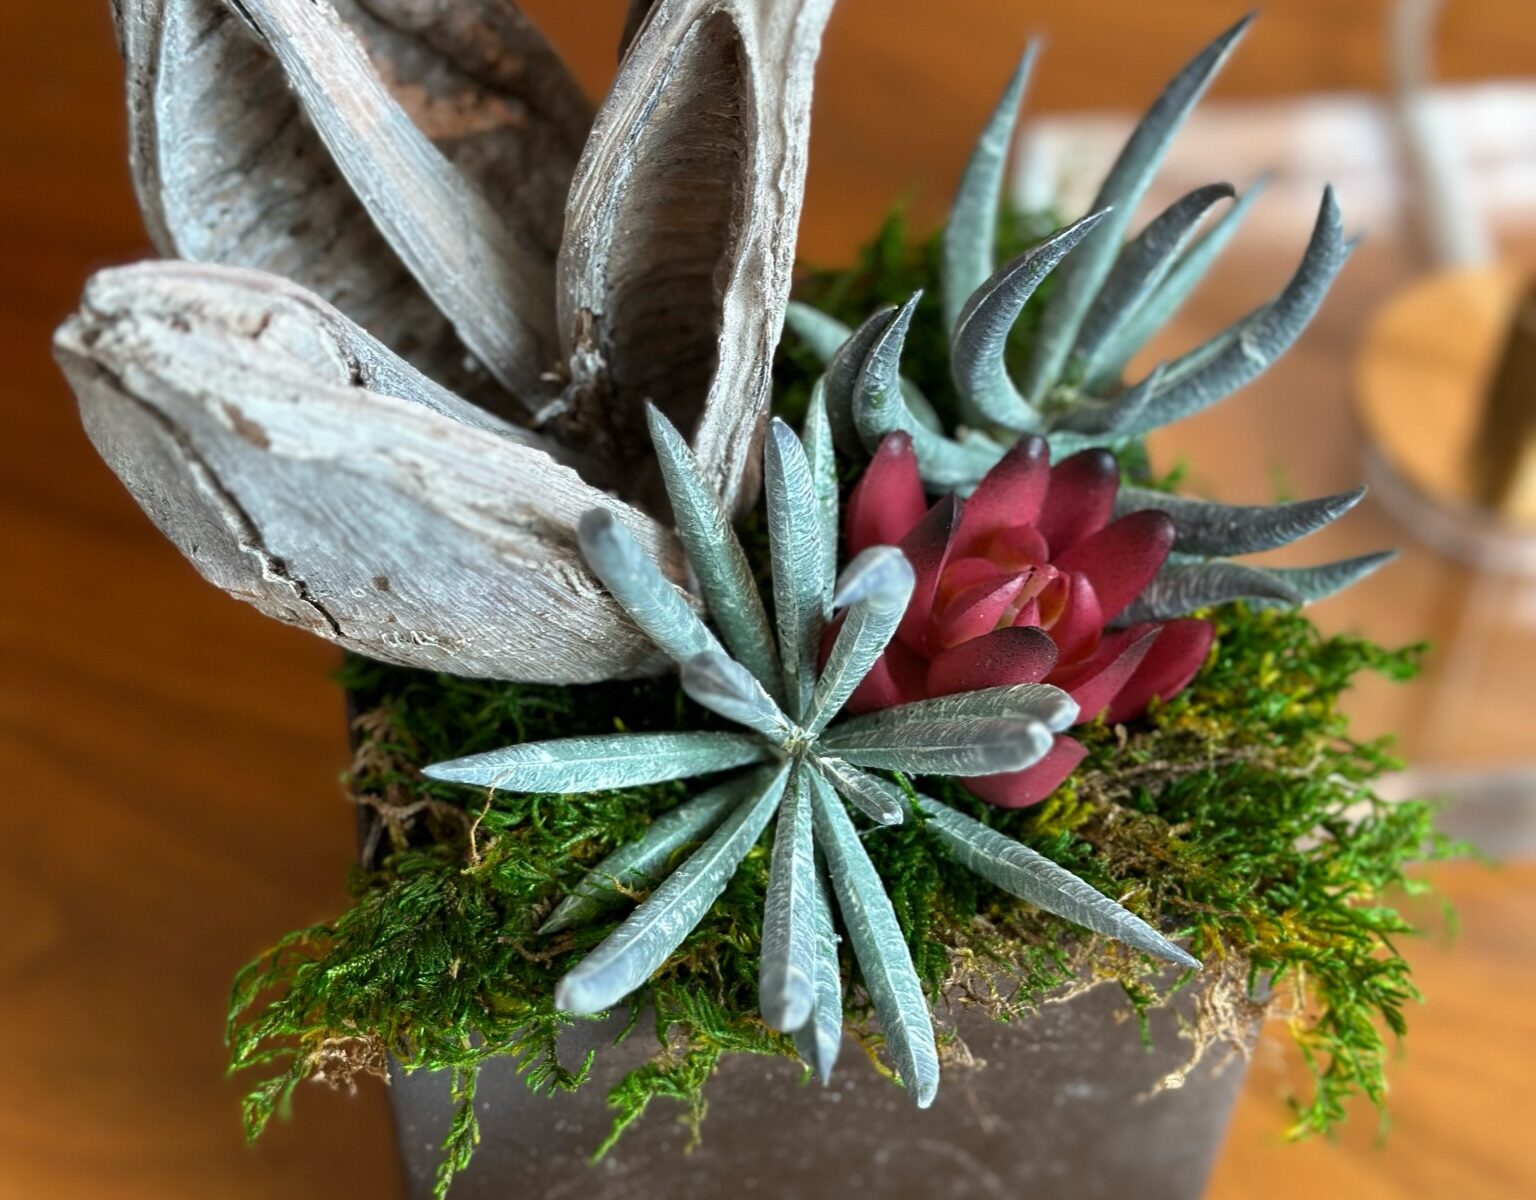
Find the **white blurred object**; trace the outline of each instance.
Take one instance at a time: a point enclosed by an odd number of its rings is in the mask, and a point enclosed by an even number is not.
[[[1306,236],[1322,183],[1333,182],[1350,226],[1402,237],[1410,228],[1409,180],[1403,179],[1398,117],[1391,102],[1375,96],[1342,94],[1271,101],[1209,102],[1195,111],[1176,140],[1141,209],[1151,215],[1192,188],[1224,178],[1241,188],[1267,171],[1276,172],[1268,195],[1254,208],[1243,236]],[[1499,82],[1430,89],[1414,103],[1417,122],[1454,130],[1462,167],[1462,187],[1475,191],[1478,229],[1529,218],[1536,205],[1536,84]],[[1052,116],[1036,119],[1022,129],[1015,160],[1012,197],[1020,209],[1037,210],[1055,204],[1067,219],[1088,212],[1100,181],[1132,129],[1138,114]]]

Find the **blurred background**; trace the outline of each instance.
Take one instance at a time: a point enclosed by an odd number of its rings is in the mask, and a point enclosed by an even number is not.
[[[0,1195],[20,1197],[396,1197],[400,1187],[384,1093],[301,1092],[300,1119],[246,1148],[237,1119],[241,1082],[224,1080],[220,1017],[233,971],[282,932],[336,912],[354,852],[354,816],[335,781],[346,756],[340,692],[327,679],[337,653],[208,587],[152,527],[87,445],[47,344],[92,269],[150,254],[128,184],[119,64],[105,0],[8,4],[0,50],[0,269],[8,427],[0,441],[0,735],[10,815],[0,853]],[[1413,769],[1394,787],[1452,795],[1451,821],[1507,862],[1439,867],[1434,880],[1461,911],[1461,932],[1410,947],[1427,1004],[1410,1012],[1411,1040],[1393,1075],[1393,1130],[1385,1142],[1367,1109],[1337,1143],[1281,1144],[1290,1065],[1277,1042],[1261,1044],[1209,1195],[1230,1200],[1321,1188],[1362,1198],[1536,1195],[1536,1000],[1536,741],[1536,590],[1530,583],[1536,353],[1505,349],[1525,281],[1536,274],[1536,14],[1527,0],[1451,0],[1418,32],[1385,0],[1273,0],[1179,143],[1152,204],[1197,182],[1278,173],[1272,193],[1161,346],[1185,346],[1267,296],[1290,270],[1326,179],[1366,242],[1300,346],[1240,397],[1155,439],[1157,463],[1192,462],[1191,489],[1224,501],[1249,503],[1342,490],[1368,473],[1377,490],[1355,514],[1308,543],[1307,557],[1332,558],[1395,544],[1405,551],[1395,566],[1315,611],[1325,628],[1361,628],[1388,644],[1427,638],[1438,647],[1425,681],[1407,688],[1371,684],[1354,698],[1362,732],[1398,731]],[[1027,36],[1049,38],[1025,111],[1022,195],[1057,194],[1074,216],[1135,115],[1189,55],[1245,7],[1225,0],[950,0],[842,0],[821,62],[801,255],[816,264],[845,261],[900,197],[919,231],[938,223],[970,146]],[[595,95],[611,72],[623,0],[525,0],[524,4]],[[1492,393],[1500,416],[1478,432]]]

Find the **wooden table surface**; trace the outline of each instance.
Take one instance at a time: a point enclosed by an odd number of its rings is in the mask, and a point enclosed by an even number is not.
[[[7,431],[0,438],[0,743],[9,812],[0,867],[0,1196],[138,1200],[399,1195],[384,1093],[373,1087],[352,1098],[304,1088],[295,1121],[247,1149],[236,1120],[239,1085],[222,1077],[221,1012],[233,970],[285,929],[331,914],[343,903],[354,817],[334,781],[344,757],[340,695],[326,679],[336,653],[207,587],[154,530],[87,446],[46,344],[91,269],[146,254],[124,169],[120,79],[104,0],[10,5],[0,51],[0,227]],[[1536,1193],[1536,1005],[1536,865],[1439,869],[1434,876],[1462,913],[1460,938],[1431,937],[1410,949],[1428,1004],[1410,1014],[1411,1040],[1393,1075],[1394,1131],[1383,1145],[1366,1111],[1336,1144],[1281,1145],[1284,1088],[1295,1072],[1276,1038],[1262,1045],[1210,1193],[1224,1200],[1317,1192],[1366,1198],[1525,1197]],[[1171,0],[1139,7],[1101,0],[846,1],[834,23],[822,74],[803,250],[821,261],[842,258],[902,188],[913,186],[916,219],[932,220],[1025,32],[1045,29],[1053,38],[1032,105],[1036,111],[1141,105],[1175,64],[1240,8],[1223,0]],[[1363,690],[1358,711],[1366,728],[1402,727],[1409,747],[1448,761],[1512,760],[1528,752],[1532,642],[1529,596],[1489,585],[1419,549],[1392,573],[1319,611],[1325,625],[1366,625],[1386,640],[1428,635],[1460,645],[1475,617],[1476,673],[1439,667],[1418,691]],[[1360,471],[1348,410],[1349,356],[1364,317],[1408,272],[1390,241],[1365,252],[1301,349],[1238,402],[1191,423],[1156,448],[1195,461],[1202,483],[1226,500],[1265,500],[1278,461],[1297,494],[1348,484]],[[1216,94],[1273,95],[1380,84],[1380,0],[1276,0]],[[1516,0],[1461,0],[1445,13],[1444,71],[1457,79],[1532,72],[1536,57],[1527,5]],[[608,70],[617,2],[528,3],[594,89]],[[1285,265],[1255,246],[1193,307],[1189,326],[1229,314]],[[1405,538],[1368,505],[1325,548],[1348,552]]]

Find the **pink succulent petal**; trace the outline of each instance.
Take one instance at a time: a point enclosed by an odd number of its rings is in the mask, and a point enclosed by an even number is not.
[[[1076,768],[1086,755],[1086,747],[1069,736],[1056,735],[1051,749],[1039,762],[1021,771],[964,779],[965,785],[976,796],[998,807],[1017,808],[1033,805],[1047,798]]]
[[[931,617],[940,579],[953,548],[953,538],[962,517],[963,505],[957,496],[947,495],[933,506],[899,543],[914,571],[915,586],[897,635],[908,648],[925,657],[931,653],[928,642]]]
[[[944,605],[964,591],[981,584],[998,583],[1016,573],[1005,568],[987,558],[967,557],[952,560],[945,566],[936,595],[936,604]]]
[[[1013,626],[1018,628],[1033,627],[1041,627],[1042,623],[1040,604],[1038,598],[1031,598],[1020,610],[1013,622]]]
[[[936,696],[1000,686],[1041,682],[1057,663],[1057,649],[1054,642],[1039,628],[1012,627],[993,631],[937,653],[927,665],[926,690],[928,695]]]
[[[1049,449],[1044,439],[1032,435],[1021,438],[987,473],[966,503],[964,518],[957,536],[960,544],[967,551],[1000,530],[1021,525],[1032,525],[1039,515],[1050,480]]]
[[[997,531],[979,546],[967,549],[984,553],[987,558],[1006,568],[1013,569],[1048,563],[1050,559],[1049,548],[1044,538],[1033,525],[1019,525]],[[967,515],[974,498],[967,502]]]
[[[1052,468],[1046,499],[1037,525],[1049,544],[1054,558],[1068,547],[1104,528],[1110,520],[1119,483],[1118,465],[1110,452],[1100,449],[1089,449],[1067,458]]]
[[[1028,571],[1004,576],[1000,579],[986,580],[965,589],[935,612],[930,631],[931,649],[947,648],[981,636],[996,628],[1028,579]]]
[[[1054,564],[1063,570],[1082,573],[1091,582],[1105,621],[1111,621],[1130,603],[1153,578],[1166,560],[1174,539],[1174,527],[1170,517],[1160,510],[1145,510],[1129,514],[1055,555]]]
[[[1050,618],[1049,633],[1059,648],[1061,663],[1066,664],[1078,661],[1090,654],[1098,645],[1105,622],[1101,606],[1092,583],[1082,574],[1068,573],[1063,576],[1042,599],[1041,607]]]
[[[1153,627],[1160,627],[1160,635],[1141,664],[1109,706],[1106,718],[1112,723],[1132,720],[1142,715],[1153,698],[1170,699],[1188,685],[1205,661],[1214,637],[1214,627],[1209,621],[1185,618],[1130,627],[1131,631]]]
[[[850,558],[872,545],[895,545],[923,518],[927,504],[909,435],[897,431],[884,438],[849,497],[845,515],[846,558]]]
[[[1056,684],[1066,690],[1079,705],[1078,723],[1089,723],[1107,709],[1145,660],[1162,632],[1159,626],[1131,638],[1129,630],[1107,636],[1092,656],[1073,670],[1077,678]]]
[[[846,702],[844,711],[853,714],[867,713],[926,698],[925,679],[927,664],[925,660],[894,639]]]

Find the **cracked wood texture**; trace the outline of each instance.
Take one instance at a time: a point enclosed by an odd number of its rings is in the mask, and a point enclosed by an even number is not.
[[[10,431],[0,442],[0,741],[14,820],[0,856],[0,1023],[10,1038],[0,1062],[0,1194],[55,1200],[330,1198],[339,1191],[386,1200],[402,1195],[383,1092],[367,1086],[354,1098],[306,1087],[295,1120],[250,1149],[241,1142],[235,1105],[242,1086],[222,1077],[221,1013],[232,972],[279,933],[337,910],[355,845],[352,815],[331,782],[346,758],[340,697],[326,677],[336,651],[206,586],[131,501],[82,436],[75,403],[48,354],[51,329],[76,306],[88,271],[148,254],[126,167],[120,67],[102,0],[17,5],[0,50],[0,141],[13,185],[0,192]],[[920,223],[941,213],[968,149],[1027,32],[1051,35],[1029,111],[1135,107],[1240,4],[1170,0],[1143,13],[1111,0],[1010,0],[966,0],[941,12],[927,0],[849,1],[835,15],[820,77],[802,250],[823,261],[842,260],[909,182]],[[1393,1077],[1394,1135],[1378,1147],[1368,1113],[1335,1144],[1281,1145],[1282,1086],[1295,1072],[1275,1037],[1260,1051],[1208,1195],[1218,1200],[1265,1200],[1278,1194],[1346,1194],[1368,1200],[1518,1200],[1536,1180],[1528,1064],[1536,1055],[1536,977],[1528,942],[1536,920],[1536,868],[1517,864],[1497,874],[1460,866],[1436,873],[1462,913],[1461,939],[1410,946],[1429,1005],[1409,1012],[1412,1040]],[[1373,233],[1313,330],[1281,367],[1227,407],[1180,428],[1158,450],[1199,464],[1210,494],[1234,503],[1270,500],[1270,464],[1283,460],[1295,495],[1336,491],[1358,482],[1357,448],[1347,415],[1349,356],[1364,317],[1410,273],[1400,248]],[[1272,7],[1214,92],[1218,99],[1380,84],[1381,0],[1294,0]],[[1474,578],[1423,550],[1411,549],[1400,566],[1318,610],[1327,626],[1367,625],[1384,640],[1449,640],[1469,605]],[[1495,612],[1501,670],[1463,711],[1467,735],[1446,753],[1482,762],[1526,745],[1532,636]],[[1444,12],[1443,70],[1457,78],[1530,73],[1536,57],[1523,7],[1503,0],[1464,0]],[[524,6],[569,60],[591,96],[612,72],[625,0],[529,0]],[[1286,269],[1285,255],[1249,238],[1180,322],[1169,344],[1184,345],[1263,294]],[[1427,744],[1435,699],[1454,685],[1441,667],[1415,692],[1372,686],[1356,698],[1365,730],[1404,729],[1409,752]],[[1340,556],[1402,539],[1371,500],[1325,536]],[[1536,229],[1519,242],[1532,262]]]

